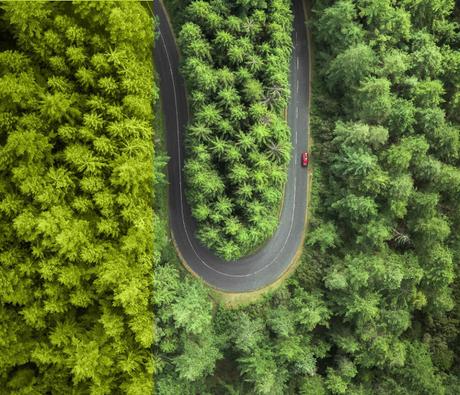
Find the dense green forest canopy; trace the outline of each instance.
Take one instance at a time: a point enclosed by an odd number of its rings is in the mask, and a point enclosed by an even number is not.
[[[188,199],[192,207],[192,213],[198,223],[198,237],[207,246],[213,249],[226,260],[236,259],[247,254],[269,237],[276,229],[291,150],[290,135],[284,115],[289,95],[288,77],[291,48],[292,17],[289,0],[246,1],[224,2],[219,0],[201,1],[188,2],[179,13],[178,39],[183,58],[182,70],[187,82],[192,121],[187,130],[187,160],[185,166]]]
[[[460,393],[460,199],[460,10],[454,1],[318,0],[313,2],[309,20],[314,46],[314,70],[311,129],[314,139],[312,162],[314,170],[310,229],[305,244],[301,265],[283,287],[256,304],[233,311],[212,304],[204,287],[192,279],[183,280],[172,255],[165,243],[162,262],[156,271],[157,290],[155,294],[158,334],[155,348],[158,361],[157,390],[158,394],[258,394],[455,395]]]
[[[151,354],[153,313],[152,308],[153,225],[152,196],[153,189],[152,104],[158,94],[153,82],[151,51],[153,43],[152,20],[139,2],[0,2],[0,392],[19,394],[149,394],[152,390],[153,359]]]

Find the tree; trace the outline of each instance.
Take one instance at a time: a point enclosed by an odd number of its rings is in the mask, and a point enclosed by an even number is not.
[[[274,189],[281,189],[284,178],[279,174],[286,171],[290,147],[290,135],[285,120],[277,115],[286,107],[289,94],[289,58],[291,51],[291,12],[286,0],[273,1],[272,12],[268,13],[265,1],[239,3],[231,6],[212,1],[189,2],[181,14],[179,41],[184,58],[183,67],[191,100],[193,119],[186,138],[188,147],[194,151],[197,145],[203,145],[211,155],[201,153],[201,173],[191,154],[186,160],[187,183],[192,211],[198,220],[197,227],[201,239],[205,244],[209,243],[228,259],[233,259],[254,248],[264,240],[263,234],[272,234],[275,226],[274,218],[248,223],[249,214],[245,204],[239,204],[239,210],[229,213],[208,215],[203,208],[204,201],[213,206],[221,196],[234,202],[251,197],[252,193],[244,183],[248,181],[241,171],[232,171],[242,163],[250,171],[255,170],[256,190],[260,192],[266,190],[264,200],[275,212],[280,200]],[[271,163],[276,164],[273,183],[264,171],[253,168],[263,163],[267,168]],[[267,157],[260,163],[246,160],[251,154],[257,152]],[[260,229],[250,233],[250,227],[260,227]],[[231,184],[232,188],[223,188],[227,184]],[[199,210],[193,205],[200,204]]]
[[[380,124],[386,120],[390,113],[392,105],[392,98],[390,92],[390,82],[386,79],[382,78],[378,79],[374,78],[368,78],[363,81],[359,89],[359,93],[356,98],[356,103],[358,110],[357,112],[364,121],[368,123],[376,123]]]
[[[260,347],[254,354],[239,359],[242,366],[243,372],[247,380],[254,383],[255,389],[258,394],[282,394],[285,389],[285,382],[287,378],[287,370],[277,368],[274,358],[269,350]]]
[[[211,322],[214,331],[202,332],[209,337],[219,334],[215,344],[222,353],[222,360],[193,382],[179,378],[174,362],[190,339],[203,348],[201,335],[184,336],[185,327],[170,330],[163,335],[166,353],[161,355],[159,381],[182,393],[280,393],[321,394],[325,393],[376,394],[453,394],[458,392],[458,283],[457,279],[460,177],[458,169],[458,129],[456,113],[459,68],[455,54],[457,46],[457,15],[451,2],[402,2],[365,0],[357,3],[316,1],[308,23],[316,51],[310,126],[314,139],[312,150],[315,166],[308,212],[310,220],[300,264],[283,286],[251,304],[229,310],[219,305]],[[215,43],[218,32],[226,32],[230,42],[212,48],[217,57],[208,62],[218,81],[215,91],[199,91],[195,115],[207,104],[217,104],[222,119],[216,125],[205,126],[213,136],[189,141],[189,172],[202,182],[215,170],[226,187],[214,195],[204,195],[197,186],[190,201],[199,220],[198,235],[229,261],[249,252],[277,225],[274,213],[286,175],[286,163],[276,157],[282,146],[288,147],[290,133],[282,118],[287,92],[285,63],[289,58],[289,2],[282,0],[254,1],[243,0],[235,2],[208,1],[213,12],[222,14],[223,26],[205,31],[208,42]],[[228,61],[227,49],[241,38],[249,38],[253,53],[234,53],[244,59]],[[165,305],[162,310],[166,318],[158,324],[164,334],[174,325]],[[234,89],[241,100],[234,105],[218,96],[225,89],[224,96]],[[173,380],[184,385],[174,387]]]
[[[318,39],[327,43],[331,49],[332,54],[337,54],[349,47],[359,43],[362,39],[364,35],[364,31],[360,25],[353,20],[357,17],[357,11],[353,3],[348,1],[339,1],[332,6],[327,8],[322,12],[317,24],[318,28]]]
[[[431,35],[425,32],[419,32],[414,34],[413,47],[413,62],[421,78],[426,79],[434,78],[442,72],[442,56]]]
[[[328,86],[331,91],[335,86],[344,94],[351,89],[358,87],[359,83],[366,77],[370,76],[374,69],[376,61],[374,53],[370,47],[362,44],[357,44],[357,45],[349,48],[337,55],[326,71],[326,74],[328,78]]]
[[[41,3],[32,8],[24,4],[2,4],[0,30],[0,118],[2,126],[0,134],[0,180],[1,220],[0,261],[3,290],[0,294],[1,332],[7,334],[1,343],[0,386],[5,392],[53,393],[109,393],[115,391],[131,393],[147,393],[152,391],[152,370],[153,319],[151,298],[153,261],[157,255],[152,242],[154,218],[151,203],[154,177],[150,168],[153,162],[152,129],[153,114],[151,105],[158,97],[152,74],[150,44],[153,40],[150,18],[139,3],[118,2],[116,6],[99,3]]]
[[[265,325],[260,319],[256,320],[252,320],[247,314],[244,313],[239,316],[234,329],[235,337],[234,342],[237,349],[246,354],[253,352],[259,348],[264,339],[264,333]]]
[[[216,362],[221,356],[221,354],[216,344],[212,334],[208,334],[205,336],[201,336],[198,341],[186,338],[184,342],[184,350],[182,354],[175,358],[174,363],[180,378],[189,381],[194,381],[212,372]]]

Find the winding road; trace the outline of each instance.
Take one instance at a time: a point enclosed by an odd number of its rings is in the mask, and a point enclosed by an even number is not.
[[[169,217],[171,233],[182,262],[208,285],[219,290],[229,292],[245,292],[257,290],[273,283],[293,264],[303,243],[307,204],[307,170],[300,165],[300,154],[307,150],[309,95],[309,53],[303,0],[293,0],[294,16],[293,49],[290,80],[291,88],[291,97],[288,108],[288,121],[292,134],[293,151],[288,170],[288,180],[285,187],[284,202],[280,218],[280,224],[272,238],[254,254],[232,262],[225,262],[208,249],[202,246],[194,236],[196,225],[185,197],[185,184],[182,170],[184,165],[184,135],[189,116],[186,97],[185,83],[179,72],[180,59],[173,32],[168,22],[167,14],[160,0],[154,0],[154,12],[159,18],[159,34],[155,42],[154,57],[159,80],[160,91],[165,120],[167,152],[170,158],[167,169],[169,184]]]

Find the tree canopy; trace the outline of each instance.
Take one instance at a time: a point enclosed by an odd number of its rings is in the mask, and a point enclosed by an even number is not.
[[[229,2],[199,0],[183,2],[175,20],[183,61],[182,68],[187,84],[192,117],[186,136],[187,156],[185,166],[188,199],[192,207],[192,213],[198,223],[197,237],[226,260],[238,259],[252,251],[273,233],[278,223],[278,217],[291,149],[290,134],[283,114],[289,97],[288,77],[291,48],[291,18],[290,1],[284,0]],[[173,8],[178,6],[178,2],[170,2]]]
[[[159,94],[153,80],[151,53],[153,41],[152,20],[139,2],[74,2],[1,2],[0,7],[0,347],[0,387],[2,393],[66,394],[75,393],[108,394],[114,393],[145,394],[152,392],[153,358],[150,351],[153,340],[152,283],[154,218],[152,209],[153,159],[152,138],[153,104]]]
[[[314,67],[311,117],[313,185],[309,215],[310,224],[300,265],[282,287],[255,303],[232,310],[217,304],[212,320],[207,320],[213,308],[197,309],[202,319],[194,318],[189,325],[206,322],[206,340],[187,333],[186,328],[167,330],[178,325],[164,301],[156,302],[160,313],[158,324],[162,331],[156,347],[162,365],[158,373],[158,393],[171,395],[179,387],[184,394],[358,394],[362,395],[421,394],[453,395],[460,393],[460,294],[459,290],[460,228],[460,129],[458,113],[460,48],[460,12],[454,1],[416,1],[394,2],[383,0],[348,1],[315,0],[308,21],[313,41]],[[176,361],[200,356],[188,343],[195,340],[211,351],[202,356],[193,377],[176,368]],[[175,292],[168,288],[172,303],[183,301],[181,275],[176,272]],[[172,266],[165,262],[162,273],[171,276]],[[226,45],[227,35],[218,35],[221,46]],[[186,285],[194,296],[197,286]],[[238,29],[239,23],[232,19],[232,29]],[[165,349],[162,344],[174,344],[174,348]],[[244,177],[244,168],[234,173]],[[252,137],[263,136],[263,129]]]

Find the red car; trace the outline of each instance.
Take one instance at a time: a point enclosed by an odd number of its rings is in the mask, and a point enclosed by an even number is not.
[[[301,164],[303,167],[307,167],[309,162],[309,157],[308,152],[303,152],[301,155]]]

